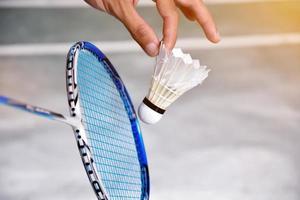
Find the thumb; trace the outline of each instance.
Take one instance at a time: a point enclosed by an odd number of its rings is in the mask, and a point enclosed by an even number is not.
[[[159,41],[155,33],[151,27],[147,24],[141,16],[140,16],[132,5],[130,5],[130,6],[126,8],[126,12],[122,12],[123,14],[124,15],[118,17],[121,22],[123,23],[130,33],[133,38],[143,49],[149,56],[155,56],[158,54],[159,46]]]

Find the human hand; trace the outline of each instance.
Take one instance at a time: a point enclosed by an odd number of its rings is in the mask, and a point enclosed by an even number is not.
[[[163,39],[164,43],[168,49],[173,49],[176,43],[178,22],[178,7],[187,18],[192,21],[197,21],[201,26],[208,40],[212,42],[216,43],[221,39],[217,31],[215,24],[209,11],[201,0],[156,0],[156,6],[159,13],[163,20]],[[138,13],[135,8],[139,0],[84,0],[90,5],[95,8],[105,12],[115,17],[125,25],[133,38],[143,49],[149,56],[155,56],[158,54],[159,46],[159,39],[151,27],[147,23]]]

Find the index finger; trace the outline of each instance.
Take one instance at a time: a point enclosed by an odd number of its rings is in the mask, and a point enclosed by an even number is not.
[[[191,8],[194,13],[196,19],[203,29],[206,36],[210,41],[216,43],[220,41],[220,37],[213,19],[210,13],[207,8],[202,1],[196,1],[194,2],[198,2]]]
[[[173,0],[157,0],[156,3],[157,8],[159,13],[163,19],[163,41],[168,49],[171,50],[175,45],[177,37],[178,19],[178,13],[177,8]]]

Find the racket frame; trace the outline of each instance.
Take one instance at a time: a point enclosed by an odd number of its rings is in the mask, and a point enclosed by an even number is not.
[[[73,45],[70,49],[67,57],[66,68],[66,85],[69,108],[71,118],[81,122],[79,126],[72,126],[79,151],[86,172],[92,187],[96,195],[99,200],[108,200],[110,199],[101,180],[101,175],[97,172],[89,145],[84,127],[82,121],[79,93],[77,82],[77,60],[80,51],[84,49],[94,54],[100,62],[104,64],[110,76],[115,84],[122,99],[130,121],[133,135],[135,142],[139,161],[141,168],[142,191],[141,200],[145,200],[149,199],[149,194],[150,186],[148,166],[145,149],[137,116],[134,110],[134,108],[128,93],[120,77],[106,56],[95,46],[89,42],[81,41]]]

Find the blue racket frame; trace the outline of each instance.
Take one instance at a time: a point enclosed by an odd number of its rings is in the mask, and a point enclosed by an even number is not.
[[[131,126],[132,131],[135,142],[139,162],[141,169],[141,178],[142,182],[141,195],[141,200],[145,200],[149,199],[150,184],[149,177],[148,164],[143,140],[139,123],[132,102],[128,93],[119,75],[107,57],[95,46],[91,43],[85,41],[81,41],[74,44],[70,49],[67,57],[66,72],[67,88],[70,113],[72,117],[77,117],[80,113],[80,108],[77,103],[78,99],[78,95],[76,79],[76,54],[81,50],[86,50],[90,52],[98,58],[98,60],[104,64],[105,68],[116,86],[121,97],[130,120]],[[93,161],[91,151],[86,143],[84,128],[73,127],[78,146],[82,159],[86,171],[98,199],[110,200],[108,198],[102,183],[93,165]]]

